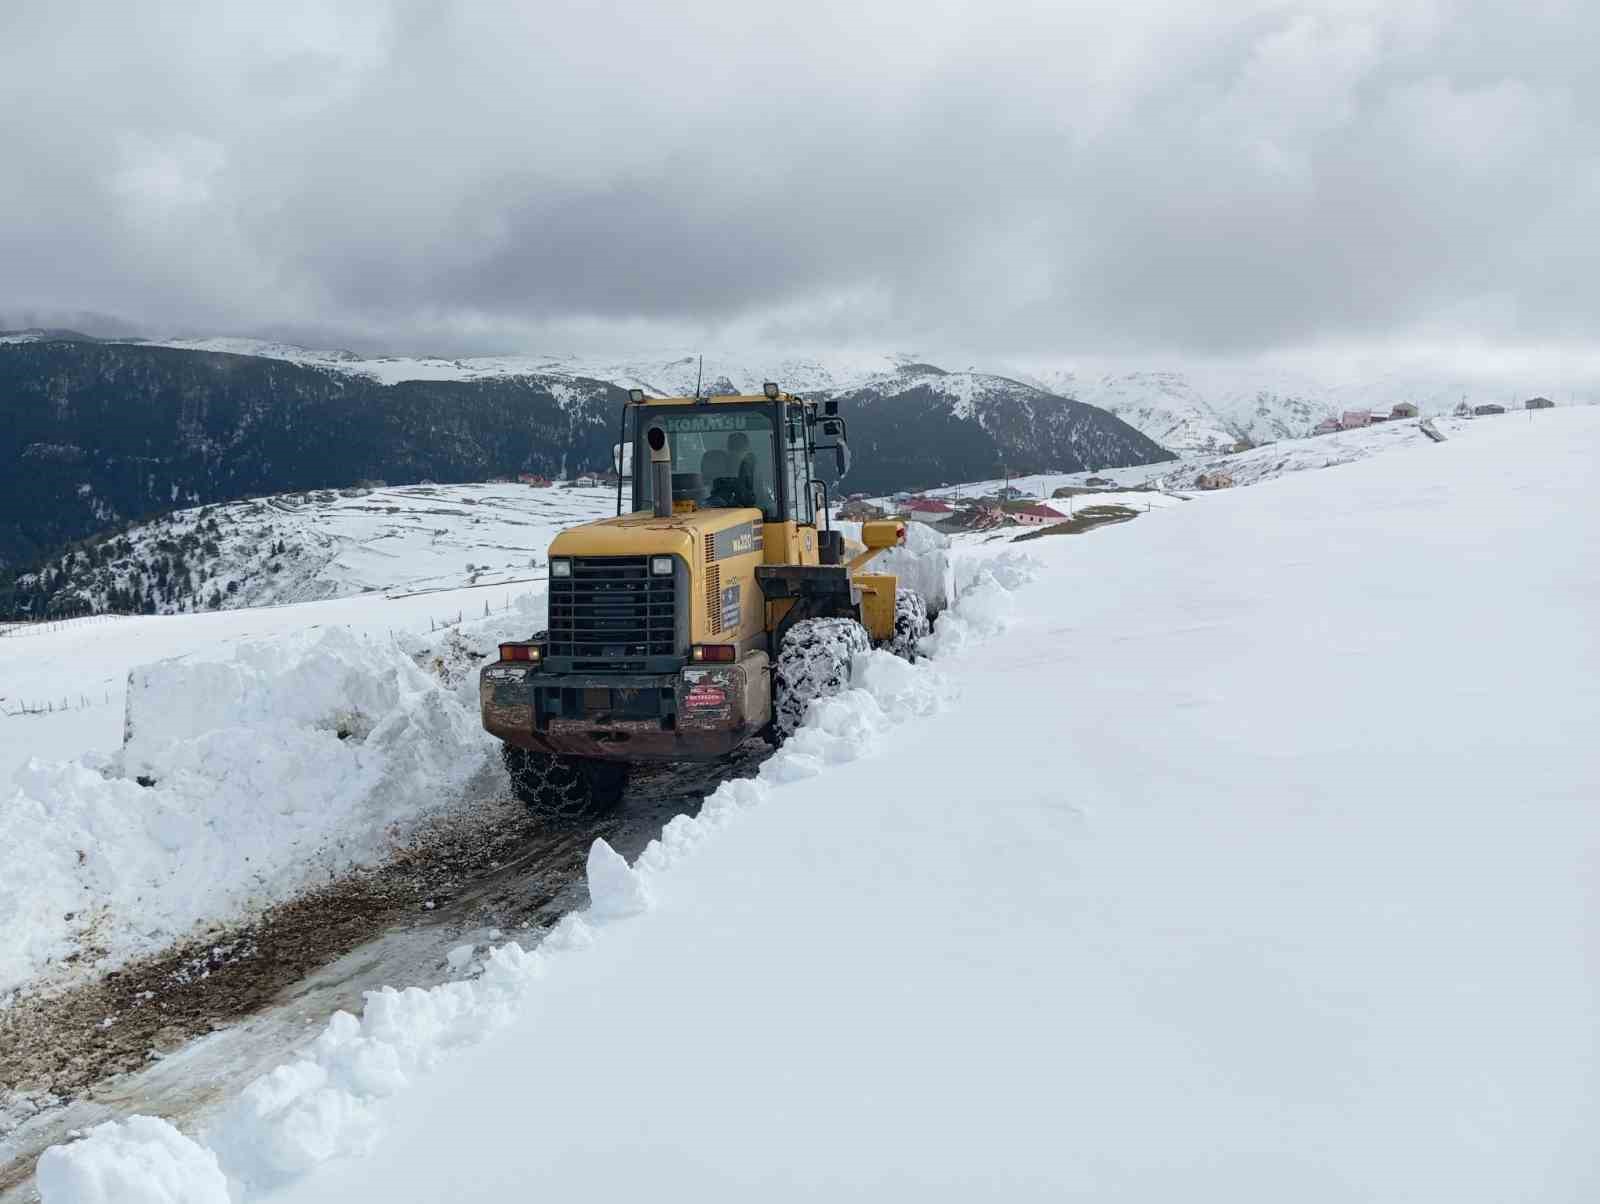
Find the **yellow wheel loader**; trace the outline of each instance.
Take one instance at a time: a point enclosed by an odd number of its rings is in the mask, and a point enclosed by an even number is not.
[[[622,410],[620,468],[630,447],[633,511],[625,514],[619,478],[616,516],[563,531],[550,545],[547,631],[499,647],[500,659],[481,670],[480,695],[483,725],[499,739],[514,788],[530,807],[549,814],[575,814],[617,802],[636,761],[717,760],[757,734],[777,743],[799,725],[811,700],[846,688],[853,654],[880,645],[910,656],[930,625],[924,601],[889,574],[863,571],[877,552],[905,543],[905,526],[893,520],[864,523],[860,544],[830,526],[828,486],[815,472],[818,455],[832,452],[840,478],[849,469],[848,429],[834,402],[819,404],[787,394],[769,382],[761,395],[647,399],[635,389]]]

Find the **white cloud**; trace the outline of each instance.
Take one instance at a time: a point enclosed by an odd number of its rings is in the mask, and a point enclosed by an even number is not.
[[[1151,0],[1060,6],[1013,1],[762,6],[728,0],[688,5],[293,3],[170,4],[98,10],[15,0],[0,19],[0,145],[10,169],[0,184],[0,309],[86,309],[127,314],[157,328],[324,331],[325,338],[465,350],[570,337],[665,340],[758,330],[786,338],[1044,351],[1240,356],[1333,342],[1573,340],[1600,318],[1589,224],[1600,163],[1600,91],[1586,53],[1600,33],[1600,13],[1575,3],[1545,5],[1541,22],[1485,0],[1248,0],[1217,7]]]

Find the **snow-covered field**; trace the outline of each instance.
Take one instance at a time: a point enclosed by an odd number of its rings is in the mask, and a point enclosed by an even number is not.
[[[444,987],[371,994],[362,1018],[338,1015],[306,1057],[269,1074],[187,1136],[154,1119],[108,1125],[44,1155],[38,1181],[46,1204],[483,1200],[559,1195],[592,1199],[998,1199],[1588,1202],[1600,1188],[1594,1133],[1600,1121],[1600,969],[1595,960],[1600,773],[1591,730],[1600,707],[1600,542],[1591,515],[1600,410],[1570,410],[1530,422],[1476,422],[1443,444],[1400,444],[1357,462],[1209,495],[1088,536],[1004,550],[969,542],[957,566],[957,598],[915,667],[874,654],[859,663],[855,690],[823,706],[755,781],[729,783],[629,867],[599,843],[590,856],[591,910],[566,919],[538,949],[473,950]]]
[[[1164,500],[1139,491],[1147,489],[1181,493],[1192,491],[1201,473],[1226,473],[1238,487],[1256,484],[1289,474],[1332,467],[1399,449],[1431,445],[1418,420],[1402,420],[1326,435],[1285,440],[1243,452],[1187,458],[1175,465],[1170,462],[1070,474],[1036,474],[993,479],[927,490],[921,496],[958,500],[995,494],[1007,484],[1030,498],[1048,499],[1058,487],[1085,487],[1092,476],[1107,479],[1125,490],[1107,487],[1091,496],[1080,496],[1073,504],[1124,504],[1140,510],[1163,507]],[[1430,420],[1447,439],[1470,436],[1475,424],[1521,423],[1525,425],[1550,420],[1552,410],[1531,415],[1524,413],[1472,419],[1447,418]],[[871,500],[892,509],[894,504],[888,497]],[[1568,420],[1554,419],[1559,429]],[[1064,508],[1068,502],[1062,498],[1056,504]]]
[[[165,613],[221,608],[257,607],[342,597],[377,591],[390,593],[518,583],[543,574],[543,551],[559,529],[616,512],[616,491],[605,488],[532,487],[522,484],[451,484],[307,491],[182,510],[129,530],[106,545],[115,552],[96,566],[75,558],[54,566],[96,610],[113,609],[114,589],[143,597],[148,589],[157,611]],[[182,554],[189,587],[180,591],[172,584],[182,573],[170,570],[159,584],[156,565]]]

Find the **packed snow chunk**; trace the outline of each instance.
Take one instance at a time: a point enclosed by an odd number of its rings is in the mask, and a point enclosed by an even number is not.
[[[539,946],[540,950],[558,953],[579,951],[592,947],[595,942],[595,933],[593,928],[579,913],[571,912],[561,918],[548,932]],[[653,848],[658,842],[652,842]]]
[[[586,872],[591,900],[589,914],[596,919],[616,919],[643,912],[652,905],[649,890],[638,872],[602,838],[596,838],[588,855]]]
[[[451,972],[460,973],[466,969],[472,961],[476,948],[474,944],[463,944],[451,948],[446,955],[446,962]]]
[[[94,1127],[82,1141],[47,1149],[37,1164],[37,1183],[42,1204],[230,1204],[228,1185],[215,1155],[178,1131],[165,1120],[136,1115],[125,1122],[108,1122]]]
[[[361,1153],[371,1147],[379,1132],[367,1102],[332,1082],[328,1071],[316,1062],[304,1060],[280,1067],[254,1081],[230,1107],[207,1137],[228,1177],[252,1193],[285,1183],[331,1157]]]
[[[181,937],[199,921],[231,921],[351,866],[380,860],[401,830],[458,796],[494,747],[471,707],[392,643],[333,628],[241,644],[225,659],[174,659],[133,670],[127,694],[127,740],[120,753],[65,764],[30,761],[0,790],[0,992],[27,981],[51,961],[66,959],[88,936],[116,962]]]

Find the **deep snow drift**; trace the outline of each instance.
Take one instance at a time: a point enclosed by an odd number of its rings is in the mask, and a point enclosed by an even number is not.
[[[185,1191],[145,1199],[218,1200],[209,1150],[241,1201],[596,1199],[1001,1199],[1587,1202],[1600,1186],[1592,1135],[1600,1118],[1600,971],[1593,962],[1600,786],[1591,728],[1600,704],[1600,559],[1589,497],[1600,412],[1571,412],[1557,422],[1482,424],[1468,437],[1216,495],[1075,540],[1043,540],[990,565],[958,565],[959,598],[915,667],[874,654],[859,665],[856,691],[823,705],[756,781],[729,784],[626,869],[597,851],[596,914],[568,917],[535,952],[509,945],[480,958],[476,976],[435,989],[370,995],[364,1018],[337,1016],[308,1058],[264,1077],[194,1139],[110,1126],[48,1155],[45,1204],[140,1198],[152,1166],[193,1168]],[[106,1196],[78,1190],[91,1165]]]

